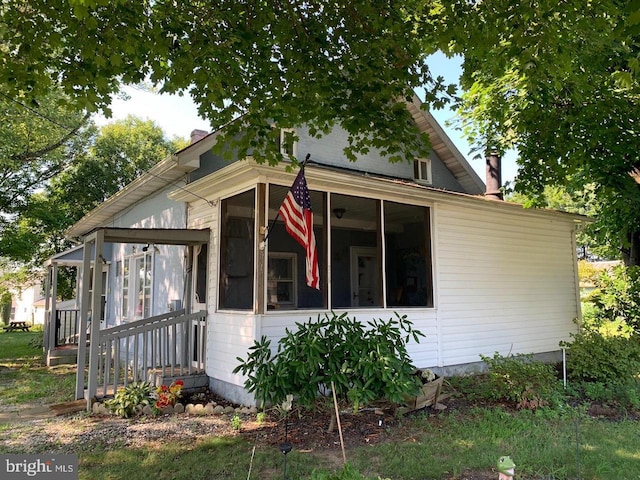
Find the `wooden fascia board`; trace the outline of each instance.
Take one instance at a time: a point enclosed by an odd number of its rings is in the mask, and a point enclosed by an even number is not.
[[[129,228],[100,228],[86,235],[84,241],[90,241],[95,238],[99,231],[104,235],[104,243],[152,244],[167,245],[196,245],[208,243],[210,238],[210,229],[161,229]]]
[[[407,107],[412,115],[416,124],[421,131],[429,135],[431,142],[431,147],[455,177],[467,191],[473,194],[479,194],[484,193],[485,189],[484,183],[436,120],[431,114],[421,108],[422,103],[415,94],[412,102],[408,102]]]

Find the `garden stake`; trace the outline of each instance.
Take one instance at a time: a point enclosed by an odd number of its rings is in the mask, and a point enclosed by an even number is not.
[[[575,425],[576,441],[576,458],[577,466],[578,480],[581,480],[581,470],[580,447],[579,433],[580,419],[580,411],[579,407],[575,408],[576,416],[574,421]]]
[[[287,461],[287,455],[292,449],[292,445],[288,441],[288,411],[286,411],[285,416],[285,442],[280,445],[280,450],[284,456],[283,475],[283,479],[286,480],[287,476],[286,477]]]
[[[346,466],[347,461],[346,460],[346,456],[345,451],[342,431],[337,400],[335,389],[334,381],[332,381],[331,384],[333,396],[335,411],[336,419],[338,427],[343,458],[343,462]]]
[[[256,439],[255,437],[254,445],[252,451],[247,479],[248,480],[250,480],[251,473],[254,459],[255,455],[256,447],[258,439],[258,435],[256,433]]]

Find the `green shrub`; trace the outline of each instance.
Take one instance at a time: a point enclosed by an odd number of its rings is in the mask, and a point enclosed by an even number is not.
[[[573,390],[577,391],[583,398],[596,403],[620,407],[633,410],[640,410],[640,381],[636,379],[624,383],[610,384],[600,382],[578,382]]]
[[[571,337],[573,342],[560,344],[568,347],[567,360],[567,375],[570,380],[578,382],[598,382],[608,385],[623,385],[636,378],[640,373],[640,342],[636,334],[628,338],[624,336],[604,336],[598,331],[586,330]]]
[[[135,413],[138,406],[142,407],[147,405],[151,405],[152,399],[153,389],[149,383],[145,382],[136,382],[130,384],[123,388],[118,389],[113,399],[105,401],[105,405],[114,413],[124,418],[129,418]]]
[[[238,358],[240,365],[234,369],[234,373],[242,372],[246,376],[245,387],[250,392],[255,392],[256,398],[264,404],[280,404],[288,394],[294,394],[301,405],[310,406],[321,395],[328,395],[333,382],[338,397],[351,403],[355,410],[368,402],[382,398],[401,403],[405,394],[417,394],[420,381],[413,375],[414,370],[405,346],[411,337],[417,342],[423,334],[412,327],[412,323],[399,315],[386,321],[380,319],[371,321],[365,325],[344,313],[339,316],[326,314],[306,323],[298,323],[296,332],[287,329],[285,336],[279,341],[276,354],[272,354],[270,341],[263,337],[252,346],[247,359]]]
[[[596,289],[589,294],[586,301],[591,303],[596,307],[595,318],[595,327],[607,322],[617,322],[622,327],[627,326],[640,333],[640,267],[626,267],[621,265],[614,268],[610,271],[604,271],[595,279]]]
[[[493,400],[505,400],[511,402],[518,408],[535,409],[549,404],[559,391],[559,383],[553,366],[534,360],[532,354],[523,354],[504,357],[496,352],[492,358],[481,355],[482,360],[488,365],[490,386],[487,392]]]

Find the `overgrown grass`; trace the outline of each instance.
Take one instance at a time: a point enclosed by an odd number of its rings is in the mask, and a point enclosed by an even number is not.
[[[480,408],[467,413],[448,414],[438,418],[424,417],[414,420],[422,423],[419,434],[405,442],[358,450],[354,465],[361,471],[397,479],[427,479],[458,478],[467,469],[485,471],[494,468],[500,455],[509,455],[514,459],[518,478],[589,479],[611,478],[622,479],[637,479],[640,459],[640,446],[637,422],[628,420],[616,422],[593,420],[573,408],[564,412],[524,411],[509,413],[500,409]]]
[[[157,448],[124,448],[113,451],[97,451],[80,454],[79,479],[104,480],[127,478],[131,479],[146,478],[183,480],[214,479],[245,480],[251,467],[251,478],[256,479],[283,478],[284,456],[276,449],[258,449],[252,461],[253,444],[237,437],[212,437],[194,445],[185,441],[183,444],[173,443]],[[287,478],[292,479],[308,478],[318,465],[318,459],[302,453],[294,451],[287,455]]]
[[[31,344],[43,336],[42,331],[31,331],[27,332],[19,331],[11,332],[0,332],[0,362],[4,362],[14,360],[29,360],[42,357],[42,353],[41,349],[35,347]]]
[[[42,349],[33,345],[42,335],[41,330],[32,332],[6,332],[0,333],[0,405],[16,405],[30,402],[51,404],[74,400],[76,365],[64,365],[48,368],[43,364]]]

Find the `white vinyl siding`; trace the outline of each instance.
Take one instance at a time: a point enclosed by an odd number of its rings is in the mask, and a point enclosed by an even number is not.
[[[497,351],[503,355],[521,353],[540,353],[558,350],[560,339],[568,340],[568,332],[574,331],[573,319],[578,317],[571,222],[528,215],[501,213],[441,204],[436,213],[438,286],[438,319],[442,353],[441,365],[454,365],[480,361],[479,354],[492,355]]]

